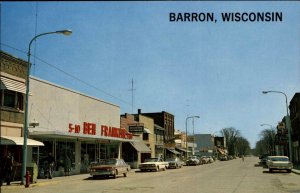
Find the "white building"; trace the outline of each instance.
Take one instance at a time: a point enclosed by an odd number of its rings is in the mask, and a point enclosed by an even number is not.
[[[63,175],[63,169],[65,157],[68,156],[72,162],[72,174],[76,174],[88,172],[88,167],[91,162],[96,162],[101,159],[110,158],[116,158],[121,156],[121,143],[125,141],[132,141],[132,135],[125,130],[120,128],[120,107],[116,105],[83,94],[54,84],[46,81],[31,77],[30,80],[29,113],[29,122],[36,122],[40,124],[33,128],[29,128],[29,137],[43,142],[45,146],[39,148],[30,148],[31,153],[29,153],[28,162],[36,161],[40,167],[43,159],[50,151],[54,156],[56,161],[55,176]]]

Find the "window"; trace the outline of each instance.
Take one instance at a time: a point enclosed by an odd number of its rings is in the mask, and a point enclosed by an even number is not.
[[[20,110],[24,110],[24,97],[22,93],[17,93],[17,108]]]
[[[147,133],[143,133],[143,140],[149,140],[149,134]]]
[[[24,95],[21,93],[13,91],[7,90],[1,90],[0,101],[0,105],[6,107],[15,108],[19,110],[24,110]]]
[[[15,92],[10,91],[6,90],[4,90],[4,95],[3,106],[10,107],[14,108],[15,106],[15,96],[16,96]]]

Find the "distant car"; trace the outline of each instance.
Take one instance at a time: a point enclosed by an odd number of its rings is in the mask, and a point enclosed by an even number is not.
[[[227,161],[228,159],[226,155],[221,155],[219,158],[220,161]]]
[[[288,157],[286,156],[268,156],[267,166],[269,169],[270,174],[274,170],[285,170],[289,173],[290,173],[293,167],[293,166],[292,162],[290,162]]]
[[[267,165],[268,155],[265,154],[259,157],[260,161],[260,163],[262,166],[266,166]]]
[[[94,163],[90,168],[90,174],[93,178],[94,179],[98,176],[103,176],[109,178],[107,177],[111,176],[115,179],[117,175],[122,175],[122,173],[124,177],[127,177],[127,174],[130,170],[130,166],[122,159],[113,159],[115,158],[111,159],[102,160],[98,163]]]
[[[168,166],[168,162],[164,162],[161,158],[157,157],[158,158],[149,158],[144,160],[144,163],[139,164],[139,169],[142,171],[157,171],[161,170],[165,171]]]
[[[187,167],[188,166],[193,165],[200,165],[200,160],[196,157],[198,156],[192,156],[188,157],[188,158],[186,162]]]
[[[200,164],[208,164],[209,162],[209,157],[205,156],[201,156],[200,159]]]
[[[168,168],[177,168],[175,169],[180,168],[183,166],[183,161],[179,158],[175,157],[177,158],[168,158],[167,157],[166,162],[168,162]]]

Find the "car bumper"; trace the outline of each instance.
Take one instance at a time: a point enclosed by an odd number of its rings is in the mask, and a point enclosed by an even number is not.
[[[113,171],[96,171],[94,172],[90,172],[90,175],[95,176],[102,176],[113,175],[116,173]]]
[[[278,170],[292,170],[293,168],[293,167],[279,166],[269,166],[269,169]]]
[[[156,170],[158,166],[154,165],[143,165],[138,167],[140,168],[138,169],[143,170]]]

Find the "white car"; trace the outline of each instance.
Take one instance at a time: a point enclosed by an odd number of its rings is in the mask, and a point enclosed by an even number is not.
[[[268,156],[267,165],[268,168],[270,173],[274,171],[272,170],[285,170],[289,173],[290,173],[293,167],[293,166],[292,162],[290,162],[288,157],[286,156]]]
[[[142,171],[157,171],[161,170],[165,171],[168,166],[168,162],[164,162],[161,158],[148,158],[150,159],[145,159],[144,163],[139,164],[139,169]]]

